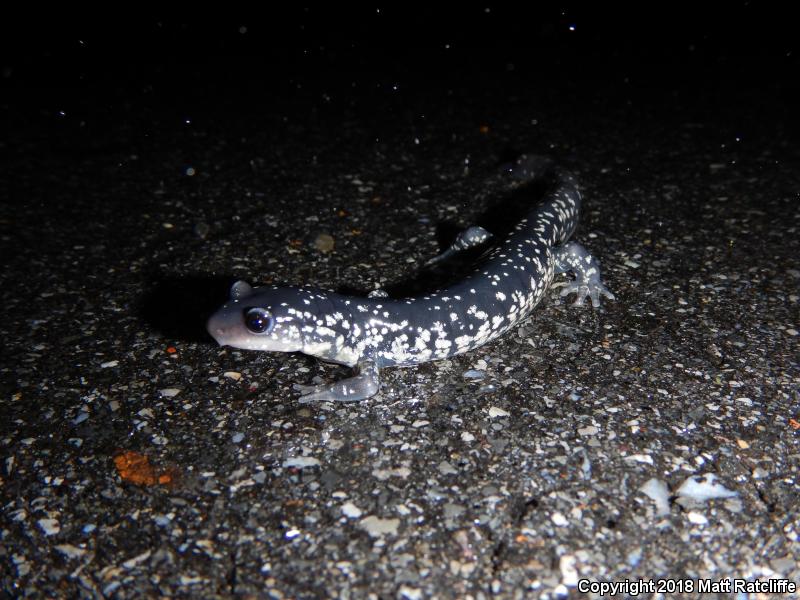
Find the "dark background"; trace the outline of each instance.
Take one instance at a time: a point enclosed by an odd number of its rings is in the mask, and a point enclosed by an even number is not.
[[[439,7],[270,8],[264,11],[185,11],[182,15],[132,9],[111,13],[48,13],[5,19],[2,28],[2,107],[5,124],[15,130],[32,126],[46,127],[51,135],[99,136],[108,125],[148,133],[154,125],[244,109],[277,108],[283,103],[306,102],[312,110],[377,110],[387,115],[430,93],[429,102],[456,102],[459,94],[479,93],[497,104],[507,95],[545,87],[564,95],[582,95],[588,111],[598,97],[626,103],[638,98],[656,102],[668,95],[700,108],[735,102],[741,98],[795,101],[798,82],[797,36],[789,12],[744,1],[710,5],[699,3],[661,3],[609,9],[576,5]]]

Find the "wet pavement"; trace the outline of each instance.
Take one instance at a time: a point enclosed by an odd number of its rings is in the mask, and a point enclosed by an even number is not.
[[[518,598],[599,597],[580,582],[652,582],[670,597],[693,595],[701,584],[734,578],[800,582],[800,437],[800,211],[800,164],[795,123],[784,89],[640,89],[620,85],[539,87],[511,69],[480,82],[419,83],[399,95],[387,87],[353,94],[343,87],[245,99],[234,108],[208,101],[172,106],[142,94],[109,115],[38,115],[16,124],[2,151],[3,209],[2,336],[2,582],[6,595],[35,597],[230,597]],[[585,207],[576,237],[597,256],[616,299],[597,309],[572,307],[553,289],[525,323],[475,352],[411,369],[385,369],[380,395],[355,404],[299,404],[292,384],[338,379],[348,371],[301,355],[266,354],[216,347],[203,324],[234,282],[302,284],[365,293],[377,287],[404,288],[456,230],[477,222],[510,193],[497,168],[520,151],[552,156],[578,174]]]

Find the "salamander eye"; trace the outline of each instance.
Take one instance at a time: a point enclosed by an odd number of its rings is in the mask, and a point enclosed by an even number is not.
[[[270,312],[261,308],[244,308],[244,323],[248,330],[257,334],[268,334],[272,329],[274,324],[274,320]]]

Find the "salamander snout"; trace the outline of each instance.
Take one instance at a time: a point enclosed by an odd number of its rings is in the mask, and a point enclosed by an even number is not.
[[[222,346],[227,344],[233,329],[232,324],[226,321],[230,321],[229,315],[221,310],[210,317],[207,323],[207,331],[215,340],[218,344]]]

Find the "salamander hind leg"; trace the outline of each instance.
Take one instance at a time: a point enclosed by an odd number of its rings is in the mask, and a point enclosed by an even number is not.
[[[349,402],[359,401],[374,396],[378,392],[380,387],[379,370],[373,361],[363,361],[356,366],[358,374],[353,377],[347,378],[331,384],[310,386],[295,384],[294,388],[300,391],[301,395],[299,401],[304,404],[318,401]]]
[[[426,264],[427,266],[435,265],[449,258],[458,252],[479,246],[492,237],[491,233],[482,227],[478,226],[471,226],[459,234],[454,242],[445,251],[429,260]]]
[[[599,307],[601,294],[612,301],[615,297],[601,281],[599,262],[582,245],[576,242],[568,242],[554,249],[556,273],[572,272],[575,276],[575,280],[566,283],[560,293],[562,297],[574,292],[577,296],[574,305],[579,306],[583,305],[588,296],[591,300],[593,308]]]

